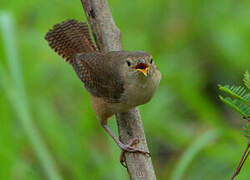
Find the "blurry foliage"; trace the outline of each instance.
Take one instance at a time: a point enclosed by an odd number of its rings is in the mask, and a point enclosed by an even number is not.
[[[153,54],[155,61],[162,73],[162,80],[159,88],[155,96],[149,104],[140,107],[144,128],[158,178],[163,180],[172,179],[198,180],[229,179],[236,165],[242,146],[245,142],[240,130],[242,124],[238,115],[230,111],[219,101],[217,84],[235,84],[241,79],[241,73],[250,67],[250,1],[214,0],[166,0],[144,0],[125,1],[109,0],[109,4],[115,20],[122,33],[123,44],[126,50],[144,50]],[[37,0],[20,1],[6,0],[1,3],[0,11],[10,12],[15,22],[15,45],[22,75],[23,83],[32,120],[42,139],[50,156],[55,164],[59,174],[65,179],[128,179],[127,171],[119,163],[119,155],[120,151],[100,126],[90,106],[88,94],[70,66],[51,50],[44,39],[45,33],[55,24],[72,17],[78,20],[86,20],[80,1],[54,0],[47,1]],[[6,92],[17,90],[8,67],[8,55],[1,31],[0,40],[0,56],[1,74],[5,74],[7,81],[1,76],[0,97],[0,179],[43,179],[48,176],[48,172],[40,160],[40,156],[30,141],[30,135],[19,120],[19,116],[14,108],[16,101],[10,101]],[[250,165],[247,161],[237,179],[246,180],[250,177],[249,169]],[[108,121],[113,130],[117,131],[114,118]],[[181,174],[175,176],[179,169]]]

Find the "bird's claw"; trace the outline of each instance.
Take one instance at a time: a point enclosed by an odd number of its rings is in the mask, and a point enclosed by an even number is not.
[[[136,138],[132,140],[128,145],[120,144],[120,147],[122,150],[120,157],[120,163],[126,168],[128,167],[124,164],[125,160],[125,152],[135,153],[136,152],[141,153],[147,155],[151,156],[150,155],[150,153],[146,151],[141,150],[134,147],[131,146],[133,146],[138,143],[139,143],[139,140]]]

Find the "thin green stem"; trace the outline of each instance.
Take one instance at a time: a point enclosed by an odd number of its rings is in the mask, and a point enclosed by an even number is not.
[[[52,180],[57,180],[62,179],[57,171],[56,167],[49,152],[38,131],[32,120],[32,116],[28,104],[28,102],[24,86],[24,82],[22,78],[21,65],[20,67],[19,58],[15,41],[14,25],[13,24],[12,17],[7,13],[0,13],[0,27],[3,39],[3,41],[8,67],[10,71],[11,78],[7,80],[7,76],[6,72],[3,72],[2,66],[0,69],[2,76],[1,75],[2,80],[0,82],[6,94],[10,100],[19,117],[19,119],[30,142],[32,147],[34,150],[43,167],[47,177]]]
[[[188,166],[198,153],[204,148],[211,142],[215,140],[218,136],[218,131],[216,130],[211,130],[203,134],[191,144],[191,145],[184,153],[182,157],[179,161],[177,165],[171,178],[171,180],[181,180]]]

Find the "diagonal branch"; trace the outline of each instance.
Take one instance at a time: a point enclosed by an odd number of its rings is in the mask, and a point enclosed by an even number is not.
[[[123,50],[121,39],[121,35],[119,30],[115,24],[108,5],[106,0],[81,0],[86,15],[89,22],[91,26],[92,32],[96,41],[97,45],[100,50],[104,52],[113,51],[118,51]],[[120,140],[127,145],[133,138],[138,138],[140,143],[136,145],[139,149],[148,151],[148,149],[141,119],[139,112],[140,111],[136,108],[124,113],[120,113],[116,115]],[[156,180],[154,169],[152,163],[151,158],[142,154],[136,153],[126,153],[125,155],[127,168],[131,180],[137,179],[144,180]]]

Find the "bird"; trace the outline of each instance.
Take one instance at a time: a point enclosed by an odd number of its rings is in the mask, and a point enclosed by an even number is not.
[[[92,40],[88,29],[88,25],[84,22],[79,22],[73,19],[69,19],[53,26],[53,28],[49,30],[45,37],[49,45],[54,51],[71,65],[79,78],[83,83],[86,89],[89,93],[92,107],[100,123],[105,130],[113,139],[122,151],[122,155],[125,152],[149,154],[150,153],[133,147],[133,145],[137,139],[134,139],[130,144],[123,144],[114,134],[108,126],[108,119],[117,113],[126,112],[140,105],[145,104],[151,100],[159,85],[161,78],[161,74],[154,61],[150,53],[142,51],[136,51],[132,52],[128,51],[117,51],[103,52],[99,51],[95,44]],[[124,158],[121,157],[120,161],[122,162]]]

